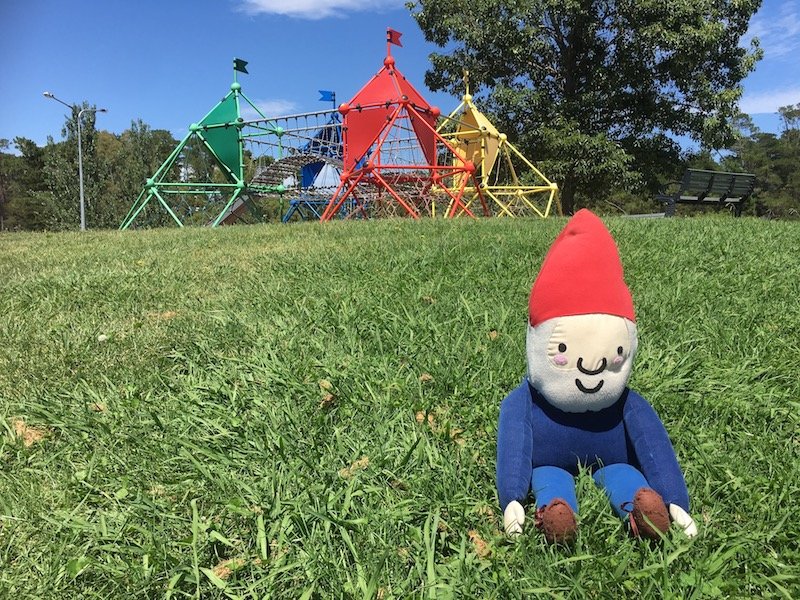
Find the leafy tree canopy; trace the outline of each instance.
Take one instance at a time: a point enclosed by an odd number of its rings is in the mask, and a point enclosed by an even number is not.
[[[652,169],[666,160],[676,164],[680,149],[673,138],[686,135],[706,147],[721,148],[733,142],[742,80],[752,71],[761,54],[756,39],[746,49],[739,44],[761,0],[635,0],[609,1],[575,0],[475,0],[466,5],[458,0],[419,0],[408,5],[427,40],[444,49],[431,55],[433,68],[425,75],[429,88],[460,94],[462,71],[468,68],[473,86],[488,96],[488,104],[530,154],[550,160],[561,185],[564,209],[571,213],[576,192],[595,194],[611,180],[653,187],[664,175]]]
[[[0,229],[77,229],[79,222],[79,184],[77,158],[77,108],[66,118],[62,132],[63,140],[57,142],[50,137],[46,146],[40,148],[34,141],[21,137],[13,139],[19,157],[6,152],[10,146],[9,140],[0,140]],[[132,122],[130,128],[118,135],[109,132],[96,130],[93,110],[82,114],[81,135],[87,223],[92,228],[116,228],[149,176],[153,174],[177,143],[169,131],[152,129],[139,119]]]

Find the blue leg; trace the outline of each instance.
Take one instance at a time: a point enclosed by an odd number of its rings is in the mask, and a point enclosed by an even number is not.
[[[570,473],[557,467],[549,466],[542,466],[532,469],[531,488],[534,494],[537,509],[546,506],[555,498],[561,498],[567,502],[575,513],[579,511],[575,491],[574,478]]]
[[[626,464],[612,464],[597,470],[592,477],[597,485],[603,489],[610,502],[613,509],[620,518],[625,519],[632,508],[632,504],[636,491],[643,487],[650,487],[643,475],[633,466]]]

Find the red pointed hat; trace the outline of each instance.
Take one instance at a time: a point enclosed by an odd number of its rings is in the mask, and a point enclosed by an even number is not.
[[[570,220],[554,242],[545,258],[538,276],[532,287],[529,304],[529,322],[533,326],[555,317],[597,313],[613,315],[635,320],[632,298],[623,278],[623,269],[616,245],[610,233],[600,219],[588,209],[581,209]]]

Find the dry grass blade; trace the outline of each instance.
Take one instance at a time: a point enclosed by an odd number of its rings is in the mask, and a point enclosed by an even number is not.
[[[484,559],[488,558],[491,554],[491,549],[489,545],[479,534],[476,530],[469,530],[468,535],[473,546],[473,549],[475,553],[479,558]]]
[[[21,440],[26,448],[30,447],[35,444],[45,439],[49,433],[47,429],[40,427],[31,426],[25,423],[23,419],[19,418],[11,419],[11,423],[15,437]]]
[[[349,466],[343,468],[338,471],[339,476],[345,479],[349,479],[359,472],[362,471],[368,467],[370,463],[369,457],[363,456],[355,461]]]

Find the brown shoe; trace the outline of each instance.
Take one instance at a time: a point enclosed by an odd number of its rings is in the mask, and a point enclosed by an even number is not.
[[[670,522],[667,508],[661,496],[654,489],[642,487],[635,493],[632,510],[630,510],[629,521],[631,531],[634,536],[650,539],[659,539],[669,528]]]
[[[574,513],[568,503],[564,500],[560,498],[556,498],[547,505],[537,510],[535,517],[535,523],[536,527],[542,530],[546,540],[550,543],[569,543],[574,540],[577,529],[577,524]]]

